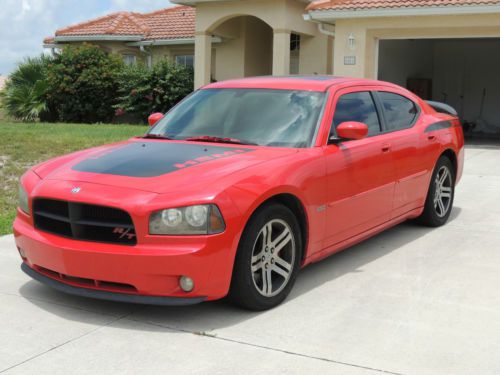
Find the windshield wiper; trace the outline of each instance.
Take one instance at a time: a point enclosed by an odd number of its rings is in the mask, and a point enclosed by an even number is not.
[[[156,139],[169,140],[173,140],[173,139],[167,136],[159,134],[147,134],[141,138],[146,139]]]
[[[241,140],[234,138],[229,138],[210,136],[197,136],[199,137],[194,137],[186,138],[185,141],[200,142],[221,143],[229,144],[244,145],[249,145],[258,146],[258,144]]]

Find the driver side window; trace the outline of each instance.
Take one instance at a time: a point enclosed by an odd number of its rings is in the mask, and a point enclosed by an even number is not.
[[[351,121],[364,123],[368,126],[369,130],[368,136],[376,135],[381,133],[381,126],[377,110],[370,92],[364,91],[366,92],[356,92],[343,95],[339,99],[336,106],[334,115],[332,128],[330,132],[330,136],[334,136],[336,133],[336,128],[342,123]]]

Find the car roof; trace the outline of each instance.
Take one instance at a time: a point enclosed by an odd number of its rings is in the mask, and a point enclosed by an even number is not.
[[[293,76],[267,76],[247,78],[230,80],[213,83],[205,86],[201,89],[216,89],[239,88],[253,88],[270,89],[293,90],[302,90],[323,92],[335,85],[346,85],[361,86],[359,85],[396,86],[386,82],[373,80],[356,78],[340,77],[321,75],[295,75]]]

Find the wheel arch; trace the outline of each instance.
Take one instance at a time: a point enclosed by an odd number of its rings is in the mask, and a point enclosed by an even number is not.
[[[273,203],[281,204],[291,210],[297,219],[300,228],[302,241],[302,262],[306,258],[309,239],[309,221],[307,216],[307,212],[304,205],[300,199],[295,195],[291,193],[279,193],[269,197],[260,204],[251,214],[250,219],[254,216],[257,211],[262,208]]]
[[[452,163],[454,169],[455,177],[456,178],[457,178],[458,166],[458,159],[456,154],[455,151],[449,148],[444,151],[441,154],[439,158],[443,157],[443,156],[448,158]]]

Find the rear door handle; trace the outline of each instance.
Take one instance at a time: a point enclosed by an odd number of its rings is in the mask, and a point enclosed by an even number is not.
[[[382,152],[386,153],[390,151],[391,149],[391,145],[389,144],[386,144],[382,145]]]
[[[436,140],[436,136],[434,135],[429,135],[428,138],[428,140],[432,141]]]

